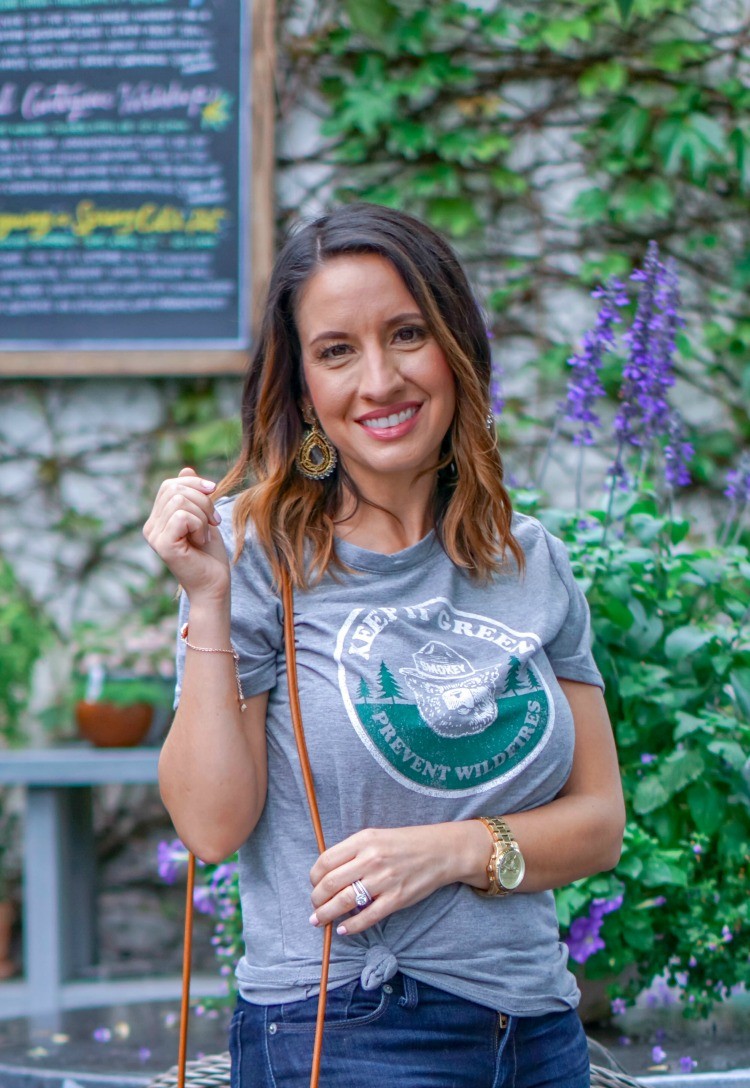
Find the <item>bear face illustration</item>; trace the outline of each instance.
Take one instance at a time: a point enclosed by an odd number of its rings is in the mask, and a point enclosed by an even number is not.
[[[463,737],[481,733],[496,720],[498,711],[495,696],[495,682],[507,674],[509,664],[499,664],[483,670],[474,670],[467,659],[442,642],[431,641],[413,655],[415,668],[400,668],[400,672],[415,697],[420,714],[426,723],[437,735],[448,738]]]

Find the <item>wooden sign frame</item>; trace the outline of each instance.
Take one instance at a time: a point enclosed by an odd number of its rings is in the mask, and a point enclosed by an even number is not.
[[[274,228],[275,220],[274,174],[275,170],[275,0],[249,0],[252,15],[251,76],[251,195],[248,222],[250,233],[250,265],[248,310],[251,314],[252,331],[257,330],[265,290],[273,263],[275,246]],[[248,362],[250,350],[179,349],[95,349],[0,351],[0,378],[78,377],[89,376],[174,376],[242,373]]]

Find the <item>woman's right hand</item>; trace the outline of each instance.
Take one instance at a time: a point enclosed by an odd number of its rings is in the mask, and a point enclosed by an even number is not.
[[[221,520],[211,497],[216,485],[198,476],[192,468],[185,467],[181,470],[177,478],[167,479],[161,484],[151,512],[144,526],[143,534],[150,547],[159,555],[179,582],[191,600],[196,596],[215,598],[225,597],[229,594],[230,574],[229,561],[221,534],[216,527]]]

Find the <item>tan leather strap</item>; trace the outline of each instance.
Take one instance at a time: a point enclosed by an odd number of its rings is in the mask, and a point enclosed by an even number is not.
[[[319,853],[323,853],[326,848],[303,727],[297,680],[292,584],[288,574],[284,568],[281,583],[284,612],[284,631],[290,710],[307,799]],[[181,1011],[178,1062],[178,1088],[184,1088],[186,1060],[192,942],[195,858],[192,852],[189,856],[186,902]],[[326,1003],[327,985],[332,939],[332,924],[328,924],[324,931],[319,1000],[313,1050],[310,1088],[318,1088]]]
[[[183,950],[182,990],[180,1021],[178,1060],[178,1076],[177,1080],[178,1088],[184,1088],[185,1081],[190,987],[192,952],[192,939],[194,906],[195,856],[189,852],[188,862],[186,903]]]
[[[317,802],[314,783],[310,766],[302,720],[297,678],[295,638],[294,633],[293,590],[288,573],[285,568],[282,573],[282,600],[284,611],[284,629],[290,709],[307,798],[319,853],[323,853],[326,848]],[[327,985],[332,938],[332,922],[325,927],[324,933],[319,1000],[313,1051],[310,1088],[317,1088],[322,1048]]]

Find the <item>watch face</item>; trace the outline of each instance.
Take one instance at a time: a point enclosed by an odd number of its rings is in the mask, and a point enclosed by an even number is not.
[[[517,848],[510,847],[503,855],[499,863],[497,875],[499,884],[507,890],[513,890],[520,884],[525,873],[525,863],[522,854]]]

